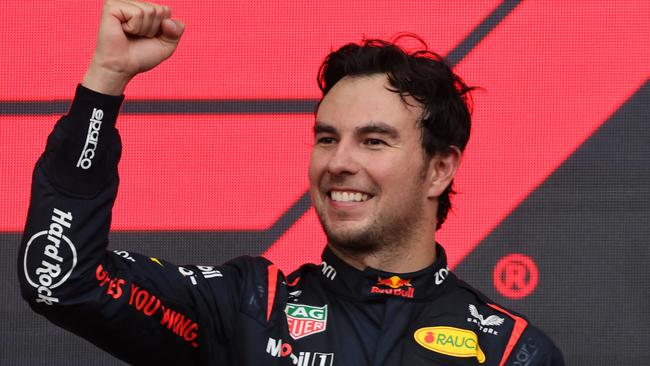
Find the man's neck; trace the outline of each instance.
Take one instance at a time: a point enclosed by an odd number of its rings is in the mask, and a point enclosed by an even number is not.
[[[418,271],[432,265],[436,258],[435,239],[414,243],[413,241],[406,246],[397,248],[393,247],[388,247],[369,253],[354,253],[330,244],[328,246],[336,256],[349,265],[359,270],[363,270],[368,267],[387,272],[398,273],[406,273]]]

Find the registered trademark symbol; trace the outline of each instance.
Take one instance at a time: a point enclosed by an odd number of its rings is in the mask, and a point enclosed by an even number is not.
[[[493,278],[493,282],[496,289],[502,296],[512,299],[520,299],[529,295],[534,291],[538,283],[539,275],[537,267],[532,258],[523,254],[518,254],[514,253],[502,257],[497,263],[494,269]]]

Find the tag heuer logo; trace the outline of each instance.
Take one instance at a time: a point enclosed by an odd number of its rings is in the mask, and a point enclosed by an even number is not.
[[[327,322],[327,305],[320,307],[297,304],[287,304],[285,310],[287,317],[289,332],[293,339],[298,339],[313,334],[325,331]]]

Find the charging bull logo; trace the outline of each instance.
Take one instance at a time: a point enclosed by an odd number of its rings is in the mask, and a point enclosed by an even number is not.
[[[409,298],[413,298],[414,294],[414,288],[411,284],[411,279],[403,279],[398,276],[393,276],[386,278],[378,277],[377,284],[371,287],[371,293],[379,293],[392,295],[404,297]]]
[[[378,285],[382,285],[387,286],[394,289],[400,288],[406,286],[411,287],[411,280],[406,280],[401,278],[397,276],[393,276],[386,279],[379,277],[377,283]]]

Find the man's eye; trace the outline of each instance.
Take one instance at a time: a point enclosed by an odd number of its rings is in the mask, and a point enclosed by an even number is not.
[[[370,138],[365,140],[365,144],[367,145],[374,146],[385,145],[387,144],[383,141],[379,139]]]
[[[321,138],[317,138],[316,141],[318,144],[322,144],[327,145],[335,143],[335,138],[331,137],[319,137]]]

